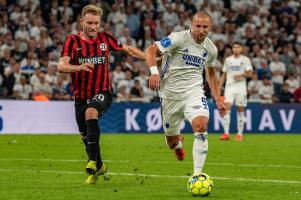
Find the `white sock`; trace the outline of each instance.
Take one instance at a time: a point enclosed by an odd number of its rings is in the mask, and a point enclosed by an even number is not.
[[[231,119],[231,111],[228,111],[224,117],[223,120],[224,129],[224,133],[229,134],[230,125]]]
[[[194,138],[193,151],[194,169],[194,174],[197,174],[202,172],[202,169],[204,165],[208,150],[208,137],[207,132],[202,133],[196,132],[195,134],[194,132],[195,140]]]
[[[245,121],[245,117],[244,112],[237,112],[237,126],[238,134],[241,135],[243,134],[244,125]]]

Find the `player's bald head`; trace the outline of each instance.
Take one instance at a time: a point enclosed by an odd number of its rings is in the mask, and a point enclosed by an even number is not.
[[[197,43],[201,43],[207,36],[210,31],[211,31],[212,25],[212,21],[210,16],[207,12],[201,11],[199,11],[193,16],[191,28],[191,32],[194,39]]]
[[[210,21],[211,24],[212,22],[211,16],[206,12],[204,11],[198,11],[198,12],[194,14],[192,20],[194,21],[200,19],[204,19],[208,18]]]

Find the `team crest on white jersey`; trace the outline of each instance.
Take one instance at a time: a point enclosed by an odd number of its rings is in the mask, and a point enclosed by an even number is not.
[[[106,49],[106,44],[105,43],[101,43],[100,45],[100,49],[103,51],[107,50]]]
[[[167,47],[171,46],[171,39],[167,37],[165,38],[164,38],[160,41],[161,45],[165,48],[169,48]]]
[[[206,58],[208,54],[208,51],[206,50],[204,51],[202,56],[204,57],[202,58]]]

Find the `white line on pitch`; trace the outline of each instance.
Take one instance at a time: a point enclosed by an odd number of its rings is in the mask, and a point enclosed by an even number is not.
[[[295,165],[281,165],[261,164],[251,164],[231,163],[215,163],[207,162],[204,164],[209,165],[216,165],[231,166],[250,167],[260,167],[279,168],[290,168],[301,169],[301,166]],[[8,159],[2,158],[0,161],[31,161],[50,162],[85,162],[86,160],[63,159],[40,159],[20,158],[16,158]],[[138,163],[136,162],[144,163],[148,163],[167,164],[188,164],[190,165],[191,163],[176,162],[162,161],[147,161],[123,160],[104,160],[104,162],[113,163]]]
[[[213,177],[213,179],[220,180],[242,181],[254,182],[258,182],[277,183],[296,184],[301,184],[301,181],[289,180],[284,180],[264,179],[260,179],[233,177]],[[15,173],[13,172],[38,173],[50,173],[69,174],[85,174],[84,172],[72,171],[64,171],[44,170],[24,170],[4,169],[0,169],[1,172],[8,172]],[[111,172],[113,173],[106,173],[109,175],[128,176],[136,176],[145,177],[164,178],[184,178],[186,179],[190,177],[188,176],[167,175],[149,174],[144,174],[136,173],[138,174],[128,173],[115,173]]]

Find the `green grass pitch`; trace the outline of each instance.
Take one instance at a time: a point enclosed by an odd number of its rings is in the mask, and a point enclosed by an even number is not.
[[[183,162],[177,161],[173,152],[166,147],[163,135],[159,134],[101,134],[101,145],[102,155],[109,168],[109,173],[105,177],[101,177],[96,185],[84,185],[85,177],[84,169],[86,162],[86,155],[79,135],[0,135],[0,200],[74,200],[93,199],[97,200],[146,199],[154,200],[197,199],[201,197],[192,197],[186,190],[186,183],[192,171],[192,160],[191,151],[193,139],[192,134],[185,134],[185,141],[186,157]],[[230,141],[219,141],[219,135],[209,135],[209,151],[205,165],[204,172],[210,175],[214,182],[214,189],[207,199],[228,200],[248,200],[252,199],[277,200],[275,199],[301,200],[301,135],[246,135],[244,142],[237,142],[233,140],[233,135]]]

